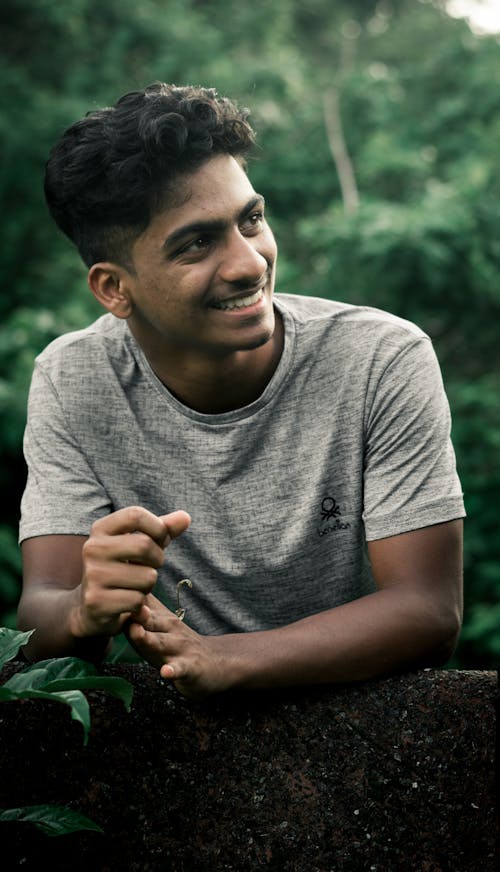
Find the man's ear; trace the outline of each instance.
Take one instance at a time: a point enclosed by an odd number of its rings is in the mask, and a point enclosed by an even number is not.
[[[132,304],[128,288],[127,278],[129,274],[124,268],[110,262],[102,262],[93,265],[90,269],[88,275],[88,282],[90,289],[100,304],[118,318],[127,319],[132,313]]]

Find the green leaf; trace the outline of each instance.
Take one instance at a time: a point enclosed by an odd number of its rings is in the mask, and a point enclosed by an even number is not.
[[[90,714],[89,705],[87,700],[83,693],[78,690],[55,692],[50,693],[45,691],[27,688],[16,690],[11,687],[6,687],[5,685],[0,688],[0,701],[9,701],[23,699],[45,699],[59,701],[71,707],[71,717],[82,724],[84,732],[84,744],[87,744],[90,725]]]
[[[73,680],[97,675],[97,670],[93,664],[75,657],[65,657],[43,660],[39,661],[24,668],[6,682],[4,686],[20,690],[24,688],[45,689],[47,685],[55,680],[64,679]],[[64,689],[70,689],[69,685]]]
[[[14,674],[3,684],[2,688],[11,690],[21,694],[24,690],[41,689],[45,675],[45,670],[31,667]]]
[[[64,657],[40,661],[27,667],[9,678],[0,688],[0,701],[9,701],[29,698],[54,700],[70,706],[72,718],[82,723],[84,731],[84,744],[87,744],[90,725],[90,714],[88,702],[82,691],[87,690],[104,690],[122,701],[126,709],[130,710],[133,693],[133,688],[129,681],[119,677],[99,675],[93,664],[75,657]]]
[[[57,679],[76,677],[93,676],[97,674],[97,669],[91,662],[75,657],[68,656],[48,659],[39,661],[35,664],[36,668],[44,668],[47,682]]]
[[[122,701],[127,711],[130,711],[131,703],[133,695],[133,687],[127,680],[119,677],[109,676],[101,676],[97,675],[78,678],[64,678],[53,681],[43,686],[45,691],[51,693],[55,691],[62,691],[67,689],[90,690],[104,690]]]
[[[16,821],[33,823],[36,827],[49,836],[58,836],[81,830],[89,830],[103,833],[102,828],[80,813],[64,807],[55,805],[35,805],[25,807],[0,810],[0,821]]]
[[[0,670],[10,660],[14,658],[18,653],[19,649],[27,643],[34,630],[23,632],[4,627],[0,627]]]

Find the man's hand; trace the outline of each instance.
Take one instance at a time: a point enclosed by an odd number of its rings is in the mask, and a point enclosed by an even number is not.
[[[82,578],[80,586],[75,590],[75,604],[70,615],[70,628],[73,635],[78,638],[103,635],[117,635],[134,612],[140,610],[157,580],[158,570],[164,563],[164,549],[189,526],[190,518],[186,512],[176,511],[164,516],[156,516],[142,507],[129,507],[115,512],[93,524],[90,535],[82,547]]]
[[[89,537],[78,535],[47,535],[30,538],[23,542],[23,590],[18,609],[18,628],[36,630],[23,652],[28,659],[37,660],[49,657],[71,655],[99,662],[105,654],[111,637],[120,632],[135,610],[139,610],[156,582],[157,572],[164,562],[164,549],[190,525],[190,516],[182,510],[158,517],[142,507],[126,507],[94,523]]]
[[[151,594],[146,597],[139,611],[135,611],[129,624],[125,626],[125,632],[131,644],[142,657],[152,665],[160,669],[162,678],[172,680],[179,691],[188,698],[201,698],[209,694],[225,690],[231,684],[230,663],[222,654],[223,641],[218,636],[202,636],[183,623],[177,616],[166,608],[160,601]]]

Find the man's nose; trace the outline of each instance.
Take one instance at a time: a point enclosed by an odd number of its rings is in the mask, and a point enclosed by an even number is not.
[[[263,254],[256,249],[256,240],[246,238],[239,230],[235,230],[231,235],[224,250],[224,256],[219,268],[219,274],[221,279],[229,283],[257,284],[264,277],[269,265],[267,260]]]

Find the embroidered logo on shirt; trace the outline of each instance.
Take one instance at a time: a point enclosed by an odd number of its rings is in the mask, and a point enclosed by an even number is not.
[[[321,509],[322,524],[318,529],[318,535],[323,536],[330,532],[341,530],[349,529],[351,525],[347,522],[341,521],[341,509],[333,497],[327,496],[322,500]]]

